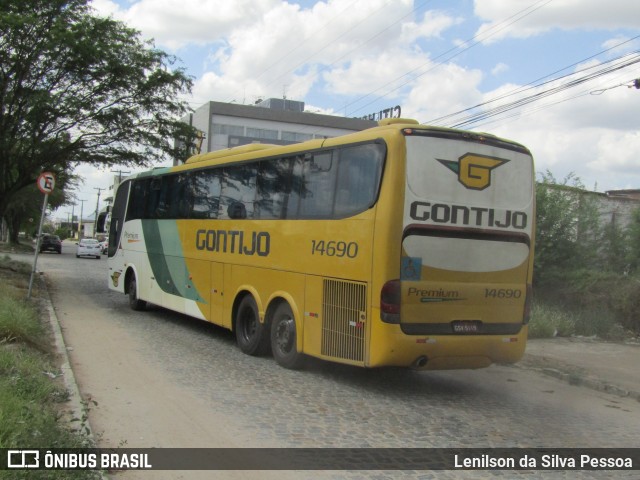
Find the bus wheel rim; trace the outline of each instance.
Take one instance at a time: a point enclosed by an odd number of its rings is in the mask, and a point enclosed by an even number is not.
[[[294,332],[295,326],[293,318],[287,318],[280,321],[277,326],[276,335],[276,344],[279,350],[283,353],[290,353],[294,342]]]
[[[243,337],[248,341],[252,339],[255,336],[257,328],[257,320],[252,312],[246,312],[242,319],[241,326]]]

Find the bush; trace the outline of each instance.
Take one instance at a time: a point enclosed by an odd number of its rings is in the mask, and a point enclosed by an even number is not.
[[[563,337],[573,335],[575,331],[576,318],[564,308],[556,306],[536,300],[533,305],[531,319],[529,326],[529,338],[549,338],[557,336]]]
[[[575,270],[564,273],[556,271],[553,276],[548,276],[545,284],[536,289],[536,298],[543,302],[573,313],[577,317],[575,321],[575,334],[588,336],[597,335],[603,338],[619,338],[625,328],[640,335],[640,277],[631,275],[620,275],[609,272],[590,270]]]
[[[0,259],[0,281],[3,285],[0,295],[0,449],[27,446],[35,448],[85,448],[91,446],[90,439],[82,432],[82,425],[73,425],[69,420],[64,418],[61,406],[70,398],[60,379],[59,367],[55,363],[55,358],[50,354],[49,335],[46,324],[42,322],[34,305],[18,298],[19,288],[12,288],[28,279],[29,266],[10,263],[6,257]],[[61,480],[69,478],[69,471],[40,471],[16,470],[7,475],[0,474],[1,478]],[[100,471],[77,471],[73,473],[73,479],[101,479]]]
[[[24,303],[9,296],[2,295],[0,298],[0,344],[18,342],[23,342],[37,347],[42,350],[44,343],[43,337],[44,333],[43,327],[39,320],[35,311]]]
[[[547,171],[536,186],[536,240],[534,266],[534,285],[537,298],[578,315],[575,321],[575,333],[582,335],[597,335],[605,338],[620,337],[626,328],[640,335],[640,207],[633,212],[631,221],[627,229],[615,224],[600,224],[599,214],[594,195],[586,192],[579,179],[571,174],[560,183]],[[547,331],[558,326],[552,320],[544,320],[550,323],[544,329],[542,325],[535,327]],[[543,312],[542,316],[548,319],[554,317],[548,312]]]

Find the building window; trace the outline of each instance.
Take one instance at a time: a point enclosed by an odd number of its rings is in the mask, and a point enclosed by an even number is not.
[[[295,132],[291,132],[283,131],[282,134],[281,139],[285,141],[297,142],[301,142],[313,139],[313,134],[308,134]]]
[[[269,139],[278,140],[278,131],[276,130],[263,129],[247,127],[247,131],[246,136],[255,138],[264,139]]]
[[[213,124],[213,133],[216,134],[230,135],[239,136],[244,136],[244,126],[233,125],[219,124]]]

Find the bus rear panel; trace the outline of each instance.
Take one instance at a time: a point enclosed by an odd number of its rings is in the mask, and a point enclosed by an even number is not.
[[[424,369],[479,368],[495,362],[512,363],[522,358],[526,342],[528,315],[531,292],[534,207],[533,161],[525,147],[490,136],[443,130],[405,129],[406,147],[406,174],[399,278],[389,280],[381,290],[381,322],[399,325],[396,336],[387,334],[388,359],[379,349],[379,361]]]

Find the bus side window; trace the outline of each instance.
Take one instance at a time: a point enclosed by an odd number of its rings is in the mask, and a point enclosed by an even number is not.
[[[335,217],[343,217],[357,214],[366,210],[372,206],[376,199],[380,180],[384,155],[381,144],[369,144],[346,148],[340,150],[339,171],[337,182],[336,199],[334,213]]]
[[[255,218],[266,219],[277,219],[286,218],[287,197],[288,197],[291,185],[291,178],[292,158],[283,158],[263,161],[259,165],[259,171],[257,183],[257,194],[256,201]]]
[[[124,222],[125,211],[130,190],[132,183],[131,181],[126,181],[118,187],[116,194],[112,211],[112,216],[110,226],[109,235],[108,254],[112,257],[116,252],[120,243],[120,239]]]
[[[152,177],[148,184],[148,190],[146,194],[146,202],[143,217],[145,219],[154,219],[158,218],[159,210],[160,196],[162,184],[162,179],[158,177]]]
[[[336,186],[337,164],[333,157],[333,152],[322,152],[305,158],[304,173],[304,181],[305,191],[301,198],[299,213],[299,218],[330,218],[333,214],[334,199]]]
[[[229,210],[229,206],[238,202],[244,205],[245,218],[254,219],[254,205],[256,198],[257,164],[246,164],[226,167],[222,169],[220,202],[222,207],[220,218],[231,218],[229,214],[230,210],[234,215],[240,211],[236,205]]]
[[[306,184],[304,178],[304,156],[300,155],[292,159],[291,172],[291,177],[288,195],[284,207],[283,218],[295,219],[300,218],[299,211],[301,200],[307,193]]]
[[[131,195],[127,211],[126,220],[144,219],[144,210],[146,202],[146,195],[148,191],[149,178],[144,178],[135,180],[131,188]]]
[[[166,209],[163,218],[172,219],[179,219],[188,218],[190,207],[190,192],[187,186],[187,174],[177,174],[169,176],[164,179],[162,191],[162,200]]]
[[[194,173],[191,184],[191,195],[193,204],[190,217],[200,219],[217,219],[219,215],[220,204],[221,186],[220,176],[218,170],[202,170]]]

